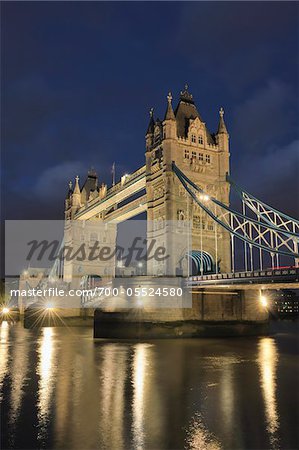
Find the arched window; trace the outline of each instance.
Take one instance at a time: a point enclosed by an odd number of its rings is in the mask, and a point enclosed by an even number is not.
[[[177,213],[177,219],[179,220],[183,220],[185,219],[185,215],[183,210],[178,210]]]

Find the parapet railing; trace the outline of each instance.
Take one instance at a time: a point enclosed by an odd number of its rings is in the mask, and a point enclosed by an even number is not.
[[[291,277],[294,281],[298,281],[299,277],[299,267],[292,267],[288,268],[278,268],[243,272],[234,272],[214,274],[199,275],[188,277],[187,282],[189,284],[197,284],[197,282],[215,281],[222,280],[237,280],[244,279],[269,278],[276,278]]]
[[[134,173],[129,174],[124,177],[117,183],[113,186],[109,187],[105,196],[102,198],[99,197],[89,201],[77,211],[76,215],[82,213],[87,209],[102,202],[104,202],[115,194],[119,192],[123,189],[126,188],[139,179],[145,176],[146,167],[145,165],[133,172]]]

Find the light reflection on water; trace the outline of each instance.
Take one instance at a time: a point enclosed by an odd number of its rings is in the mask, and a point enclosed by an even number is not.
[[[101,367],[101,381],[99,387],[100,422],[100,433],[102,436],[104,448],[124,448],[124,429],[125,401],[125,385],[128,373],[127,373],[128,347],[111,343],[103,346],[102,353],[103,357]]]
[[[12,347],[11,366],[11,387],[10,410],[10,422],[11,426],[15,425],[18,419],[25,390],[25,387],[27,383],[27,374],[29,369],[28,362],[29,343],[26,339],[26,330],[22,329],[21,328],[18,339],[17,344]]]
[[[271,448],[276,449],[280,449],[277,434],[279,426],[279,420],[276,396],[277,383],[276,380],[277,374],[276,374],[279,356],[275,342],[272,338],[262,338],[259,343],[259,349],[258,362],[261,376],[260,380],[265,407],[265,413]]]
[[[191,450],[220,450],[221,446],[220,444],[213,435],[213,434],[208,431],[203,423],[202,418],[201,420],[200,414],[196,414],[193,418],[190,426],[187,432],[186,441],[186,447]]]
[[[38,389],[38,400],[37,404],[39,429],[38,438],[43,439],[46,433],[52,399],[52,395],[54,390],[56,365],[54,365],[54,356],[56,349],[53,343],[53,337],[54,333],[53,328],[43,328],[38,350],[39,356],[37,368],[37,375],[39,376]]]
[[[9,329],[9,325],[7,321],[2,321],[0,328],[0,388],[2,388],[4,378],[7,372],[8,361],[9,355],[8,343]],[[2,394],[0,398],[1,400],[2,398]]]
[[[23,329],[20,324],[13,327],[2,323],[0,330],[0,393],[3,397],[3,420],[10,424],[6,431],[3,448],[51,448],[127,450],[188,449],[192,450],[245,449],[259,448],[264,449],[295,448],[298,442],[291,428],[283,429],[280,419],[280,409],[282,400],[288,402],[290,407],[285,409],[285,424],[299,408],[291,391],[297,389],[296,367],[292,358],[285,354],[283,358],[275,340],[270,338],[235,340],[224,340],[218,339],[153,341],[149,343],[94,341],[90,329],[74,329],[44,328],[38,333]],[[290,393],[287,399],[279,398],[279,392],[277,388],[278,368],[283,368],[282,361],[286,361],[289,372],[285,379],[280,379],[280,386],[288,385],[284,392]],[[24,444],[24,433],[28,438]]]
[[[137,450],[144,449],[145,433],[145,411],[149,386],[150,373],[149,360],[151,360],[151,345],[142,343],[141,343],[134,346],[133,353],[132,375],[133,393],[133,403],[132,401],[133,417],[132,429],[133,433],[133,447]]]

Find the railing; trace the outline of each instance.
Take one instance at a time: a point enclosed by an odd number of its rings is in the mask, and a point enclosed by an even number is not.
[[[294,281],[299,281],[299,268],[291,267],[292,268],[270,269],[242,272],[213,274],[199,275],[188,277],[187,283],[192,285],[194,284],[198,284],[198,282],[204,282],[226,280],[236,280],[240,282],[250,282],[250,280],[248,279],[255,280],[262,278],[273,279],[286,279]]]
[[[133,211],[137,208],[144,206],[146,203],[146,195],[139,197],[136,199],[110,212],[105,216],[105,220],[111,221],[112,220],[118,219],[120,215],[121,216],[127,214],[132,211]]]
[[[104,198],[97,198],[90,201],[85,205],[80,208],[76,213],[76,215],[79,215],[91,207],[99,204],[100,203],[104,202],[108,199],[109,199],[115,194],[119,192],[125,188],[129,186],[138,179],[143,177],[144,175],[145,177],[145,170],[146,170],[145,166],[142,166],[142,167],[138,169],[134,172],[131,174],[127,175],[127,177],[116,184],[107,189],[107,192]]]

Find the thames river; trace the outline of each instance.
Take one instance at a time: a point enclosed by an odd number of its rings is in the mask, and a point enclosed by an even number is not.
[[[145,342],[93,340],[91,328],[43,328],[39,330],[25,330],[21,323],[9,324],[4,321],[0,326],[1,347],[0,352],[1,448],[30,449],[105,449],[109,450],[148,449],[156,450],[171,449],[298,449],[298,374],[298,328],[295,323],[284,324],[280,332],[270,337],[221,339],[154,340]]]

